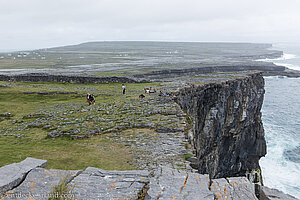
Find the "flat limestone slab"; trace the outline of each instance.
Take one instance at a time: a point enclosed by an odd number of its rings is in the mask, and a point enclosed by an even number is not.
[[[14,163],[9,165],[4,166],[0,168],[0,194],[12,189],[21,183],[24,179],[26,175],[27,174],[33,169],[39,167],[45,167],[47,163],[47,161],[33,158],[26,158],[26,159],[18,163]]]
[[[64,178],[66,178],[66,182],[68,183],[69,182],[82,171],[70,171],[51,169],[37,168],[32,170],[31,170],[24,181],[16,188],[12,190],[5,193],[5,197],[2,199],[6,200],[11,199],[26,200],[31,198],[31,200],[46,200],[51,196],[50,194],[54,186],[58,185],[60,180]]]
[[[234,199],[257,200],[253,186],[246,177],[233,177],[231,178],[227,178],[213,179],[212,182],[211,187],[210,187],[216,198],[216,199],[221,200]]]
[[[142,170],[122,171],[108,171],[96,168],[89,167],[81,174],[74,179],[71,184],[74,188],[74,194],[76,199],[87,200],[99,199],[103,200],[108,199],[137,199],[138,194],[149,181],[148,177],[150,172]]]
[[[263,186],[262,189],[262,191],[260,199],[265,200],[296,200],[298,199],[290,195],[284,193],[276,189],[272,189],[265,186]]]
[[[157,170],[154,177],[150,179],[149,189],[147,193],[146,199],[159,199],[170,200],[175,199],[196,200],[214,200],[214,195],[209,189],[210,180],[208,175],[202,175],[197,173],[193,173],[165,167],[162,167]]]

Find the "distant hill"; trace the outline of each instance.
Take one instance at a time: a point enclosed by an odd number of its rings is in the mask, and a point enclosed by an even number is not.
[[[116,75],[120,75],[125,76],[146,73],[153,71],[198,68],[216,66],[227,66],[252,65],[250,66],[262,65],[262,63],[253,61],[257,59],[281,57],[282,51],[270,50],[271,44],[239,43],[212,43],[190,42],[150,42],[128,41],[118,42],[89,42],[75,45],[27,51],[8,53],[0,53],[0,73],[24,73],[33,72],[71,74],[79,74],[103,76]],[[264,65],[275,67],[271,63],[267,64]]]

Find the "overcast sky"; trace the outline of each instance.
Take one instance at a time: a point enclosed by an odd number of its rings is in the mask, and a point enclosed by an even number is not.
[[[174,0],[0,0],[0,50],[12,50],[41,48],[80,43],[90,41],[130,40],[177,41],[201,41],[208,42],[212,41],[233,42],[290,42],[295,41],[300,42],[300,0]]]

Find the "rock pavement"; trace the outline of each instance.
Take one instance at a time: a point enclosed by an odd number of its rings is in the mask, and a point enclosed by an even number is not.
[[[227,178],[213,179],[211,186],[210,185],[211,190],[215,195],[216,199],[222,200],[231,199],[244,199],[255,200],[258,198],[255,196],[255,192],[254,187],[249,181],[246,177],[234,177],[230,178]]]
[[[162,167],[157,170],[154,176],[150,180],[149,189],[147,193],[146,199],[171,199],[169,200],[175,199],[198,200],[214,200],[214,194],[209,189],[210,181],[208,175],[202,175],[197,173],[193,173],[187,172],[183,170],[179,170],[166,167]]]
[[[137,199],[138,195],[149,181],[148,178],[150,172],[143,170],[121,171],[108,171],[91,167],[88,167],[83,173],[78,176],[71,182],[71,186],[74,187],[74,194],[76,198],[84,200],[95,199]]]
[[[50,197],[64,197],[64,199],[96,200],[127,199],[166,200],[180,199],[183,200],[207,200],[222,199],[256,200],[254,189],[252,184],[244,177],[238,177],[214,179],[210,180],[209,175],[190,172],[190,171],[163,166],[159,166],[153,171],[141,170],[119,171],[112,171],[89,167],[83,171],[81,170],[67,170],[45,169],[46,161],[32,158],[28,158],[23,161],[18,163],[14,163],[0,168],[0,181],[1,185],[0,200],[46,200]],[[295,200],[296,198],[273,189],[263,187],[260,199],[267,200],[271,199],[282,200]],[[69,189],[61,195],[53,190],[54,188],[59,185]]]
[[[31,170],[37,167],[45,167],[47,163],[47,161],[45,160],[41,160],[33,158],[26,158],[26,159],[18,163],[14,163],[9,165],[4,166],[0,168],[0,194],[12,189],[20,184]]]
[[[3,199],[27,199],[32,198],[36,200],[48,200],[49,197],[57,195],[55,193],[51,194],[52,191],[55,186],[59,185],[60,181],[64,180],[68,184],[76,176],[82,172],[81,170],[72,171],[74,170],[67,171],[65,170],[46,169],[42,168],[35,168],[30,171],[23,182],[16,188],[8,192]]]

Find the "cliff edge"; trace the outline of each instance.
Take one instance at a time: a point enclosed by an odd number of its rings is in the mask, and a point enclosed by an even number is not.
[[[176,96],[176,101],[186,113],[190,119],[192,130],[188,136],[196,155],[197,159],[192,165],[192,167],[198,169],[199,173],[205,174],[209,174],[211,178],[218,178],[236,176],[245,176],[247,171],[260,169],[259,163],[259,159],[266,154],[266,142],[264,136],[264,131],[261,119],[261,110],[264,94],[264,79],[260,73],[254,73],[244,78],[225,81],[225,82],[202,85],[193,84],[179,90]]]
[[[169,108],[169,112],[164,112],[168,120],[171,116],[184,119],[183,110],[186,116],[186,128],[178,129],[163,127],[157,128],[154,123],[148,129],[155,128],[156,135],[163,138],[162,142],[148,146],[143,142],[144,147],[155,153],[152,158],[150,153],[144,152],[142,160],[153,159],[156,163],[156,167],[150,171],[149,169],[125,171],[108,171],[93,167],[89,167],[84,170],[68,170],[44,169],[47,161],[29,158],[19,163],[14,163],[0,168],[0,199],[27,199],[31,197],[35,199],[47,199],[58,193],[52,190],[54,186],[69,186],[73,191],[67,191],[61,195],[71,195],[71,198],[88,199],[172,199],[176,198],[183,199],[290,199],[297,199],[278,191],[262,186],[259,159],[266,154],[266,144],[261,117],[261,111],[264,95],[264,80],[261,73],[252,73],[235,74],[229,77],[225,74],[221,77],[196,77],[189,79],[188,83],[179,81],[165,84],[165,91],[172,91],[166,96],[161,96],[156,95],[149,107]],[[184,162],[174,165],[169,163],[175,163],[181,156],[186,155],[185,142],[183,130],[186,130],[186,135],[196,157],[188,159],[197,173],[186,166]],[[155,109],[150,112],[144,112],[139,116],[161,113]],[[161,154],[169,155],[170,162],[162,162],[158,159],[166,160]],[[173,99],[179,104],[170,108],[165,106],[172,103],[176,104]],[[173,112],[172,108],[181,112]],[[119,136],[113,138],[117,142]],[[177,123],[175,119],[172,123]],[[135,162],[139,162],[136,158]]]

